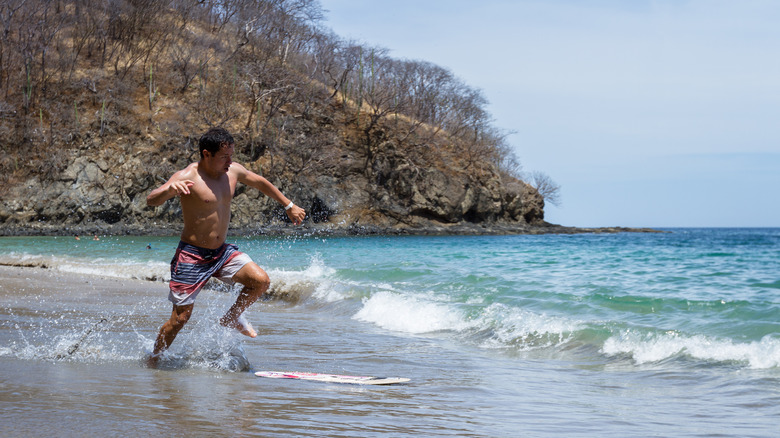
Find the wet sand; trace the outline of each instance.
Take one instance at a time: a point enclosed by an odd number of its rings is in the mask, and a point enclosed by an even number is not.
[[[345,317],[334,322],[328,315],[351,312],[334,303],[331,308],[292,305],[284,302],[258,303],[246,313],[260,335],[253,340],[221,328],[216,320],[232,301],[233,295],[207,290],[199,300],[192,319],[171,348],[171,355],[155,370],[143,366],[157,330],[170,311],[165,283],[111,279],[55,272],[47,269],[0,266],[0,408],[0,436],[9,437],[37,435],[66,436],[146,436],[150,435],[241,436],[508,436],[513,414],[510,406],[495,406],[487,400],[500,395],[480,386],[481,378],[471,360],[446,350],[427,339],[392,336]],[[246,360],[250,370],[285,370],[406,377],[413,379],[406,385],[374,387],[257,378],[250,372],[231,372],[231,365]],[[95,328],[72,355],[66,352],[91,328]],[[491,413],[486,417],[480,413],[488,408]]]

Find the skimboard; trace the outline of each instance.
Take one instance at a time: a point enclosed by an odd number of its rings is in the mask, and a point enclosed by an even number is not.
[[[363,385],[389,385],[408,382],[411,380],[407,378],[384,377],[340,375],[317,373],[293,372],[259,371],[254,374],[259,377],[286,379],[290,379],[307,380],[334,383],[356,384]]]

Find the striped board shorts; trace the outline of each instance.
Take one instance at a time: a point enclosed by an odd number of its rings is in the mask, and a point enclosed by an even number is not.
[[[180,306],[193,304],[195,299],[202,288],[212,276],[228,284],[234,284],[232,277],[246,264],[252,262],[249,256],[239,251],[237,246],[232,244],[223,244],[220,248],[214,249],[201,248],[181,241],[171,262],[171,279],[169,284],[170,292],[168,299],[176,306]]]

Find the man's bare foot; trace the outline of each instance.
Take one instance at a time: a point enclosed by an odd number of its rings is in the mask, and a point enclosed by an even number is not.
[[[233,328],[237,330],[241,333],[249,337],[253,338],[257,336],[257,333],[247,319],[242,314],[235,318],[232,322],[224,317],[220,320],[220,324],[224,326],[229,328]]]
[[[146,364],[148,368],[157,368],[158,362],[162,354],[163,353],[159,353],[157,354],[151,354],[147,359]]]

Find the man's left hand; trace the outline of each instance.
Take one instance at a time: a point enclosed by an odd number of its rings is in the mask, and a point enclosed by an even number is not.
[[[290,209],[286,210],[287,217],[292,221],[292,223],[296,225],[300,225],[303,221],[307,213],[301,208],[294,204]]]

